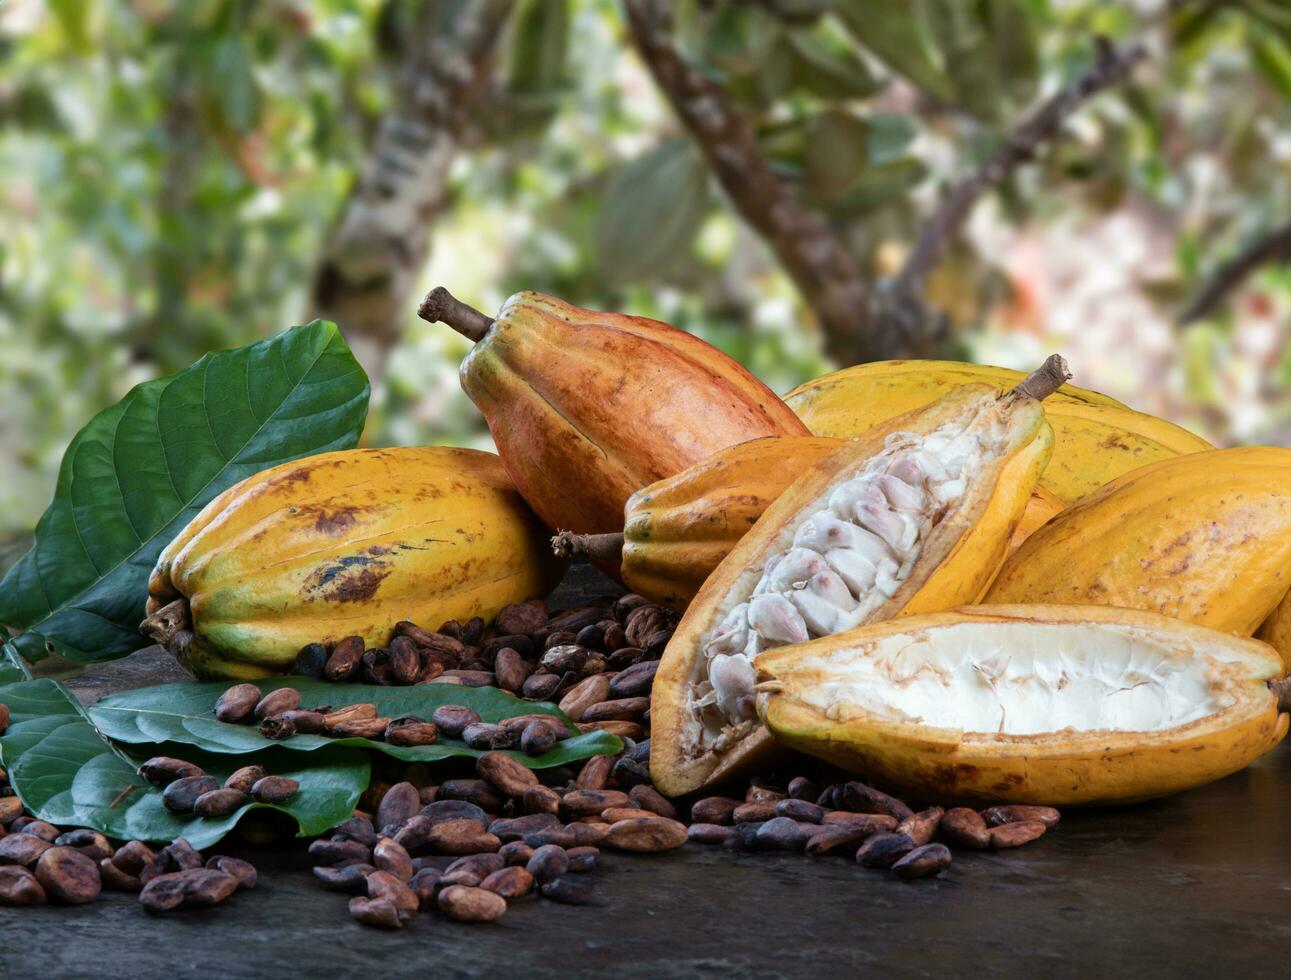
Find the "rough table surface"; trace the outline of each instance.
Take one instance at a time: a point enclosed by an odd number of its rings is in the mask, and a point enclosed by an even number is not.
[[[216,909],[149,919],[131,896],[111,895],[81,908],[0,909],[0,980],[37,978],[218,976],[223,980],[269,976],[388,977],[845,977],[1288,977],[1291,966],[1291,749],[1284,745],[1244,772],[1191,793],[1134,807],[1066,813],[1058,830],[1016,852],[963,854],[940,880],[906,883],[839,858],[738,854],[692,845],[662,857],[607,854],[595,875],[599,906],[569,908],[539,898],[518,902],[499,923],[462,926],[425,913],[399,934],[359,927],[346,913],[346,897],[316,888],[302,847],[260,849],[238,844],[215,849],[249,858],[260,869],[261,885]],[[584,575],[563,587],[561,597],[578,596],[596,585]]]

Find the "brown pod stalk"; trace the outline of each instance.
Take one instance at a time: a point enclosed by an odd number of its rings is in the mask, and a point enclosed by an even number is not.
[[[565,558],[583,557],[589,559],[619,562],[624,548],[625,538],[623,532],[611,532],[595,534],[579,534],[568,531],[559,531],[551,540],[552,549],[557,556]]]

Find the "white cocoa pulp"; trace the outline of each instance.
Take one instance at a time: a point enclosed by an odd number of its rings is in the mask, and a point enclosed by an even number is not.
[[[755,723],[753,657],[768,649],[839,633],[869,622],[876,610],[892,597],[909,576],[933,527],[963,498],[968,483],[986,456],[997,453],[1007,431],[993,398],[987,398],[978,410],[925,435],[899,431],[887,437],[883,449],[866,461],[860,470],[825,494],[798,519],[791,548],[767,559],[757,586],[722,619],[704,644],[706,668],[689,693],[690,707],[702,723],[705,746],[721,752]]]

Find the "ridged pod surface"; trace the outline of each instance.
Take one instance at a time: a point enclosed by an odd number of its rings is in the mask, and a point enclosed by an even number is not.
[[[643,487],[679,471],[727,446],[768,435],[809,435],[806,427],[771,390],[735,360],[698,338],[662,322],[642,317],[585,310],[537,292],[521,292],[509,298],[461,366],[461,385],[485,417],[507,470],[529,505],[553,529],[589,533],[621,530],[627,497]]]
[[[435,447],[356,450],[323,454],[271,468],[230,488],[205,507],[162,553],[149,581],[149,614],[184,598],[191,639],[185,638],[176,655],[201,678],[253,678],[286,671],[303,645],[359,635],[371,646],[387,643],[398,620],[413,620],[433,629],[447,619],[491,618],[505,605],[547,593],[558,581],[564,565],[550,554],[543,528],[516,491],[496,455],[473,450]]]
[[[1213,448],[1207,441],[1172,423],[1134,410],[1100,393],[1066,384],[1046,400],[1046,413],[1055,433],[1055,452],[1039,483],[1066,503],[1079,499],[1125,473],[1158,460]],[[1002,390],[1020,381],[1023,373],[1003,368],[946,361],[888,361],[857,365],[810,381],[786,395],[785,400],[815,435],[845,438],[858,435],[901,414],[926,405],[964,383],[989,383]]]
[[[1034,534],[1008,559],[984,601],[988,603],[1058,603],[1119,606],[1152,611],[1225,631],[1249,635],[1268,617],[1291,586],[1291,450],[1272,447],[1242,447],[1181,456],[1135,470],[1062,512]]]
[[[877,624],[845,634],[773,650],[758,657],[760,711],[771,731],[788,745],[925,799],[1065,805],[1125,803],[1164,795],[1201,785],[1242,769],[1285,737],[1289,719],[1267,682],[1281,670],[1278,655],[1265,644],[1146,612],[1085,606],[1023,605],[969,608]]]
[[[1279,652],[1283,662],[1283,674],[1291,673],[1291,593],[1287,594],[1256,632],[1255,637],[1269,644]]]
[[[1030,397],[999,396],[988,385],[963,386],[930,407],[844,445],[812,467],[781,494],[704,583],[665,651],[652,692],[651,772],[658,788],[671,796],[690,792],[757,765],[774,746],[768,733],[750,714],[741,684],[752,685],[751,657],[765,642],[795,642],[899,615],[942,609],[977,601],[993,579],[1052,448],[1052,435],[1039,402]],[[945,445],[948,431],[981,447],[945,469],[955,471],[938,479],[960,480],[958,495],[931,511],[913,510],[921,524],[913,546],[902,551],[883,527],[871,491],[879,480],[895,510],[908,489],[891,483],[890,477],[914,480],[925,499],[939,499],[948,483],[918,477],[953,454],[933,447]],[[885,581],[883,568],[858,584],[857,550],[874,555],[869,527],[885,535],[876,563],[901,560],[900,570]],[[855,507],[856,521],[835,519]]]

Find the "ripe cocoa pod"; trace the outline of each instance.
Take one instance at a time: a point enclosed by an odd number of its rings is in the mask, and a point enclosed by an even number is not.
[[[639,317],[584,310],[535,292],[512,295],[494,321],[462,305],[441,288],[429,294],[419,314],[431,323],[441,319],[477,343],[461,369],[462,386],[485,417],[501,455],[522,495],[547,526],[579,532],[615,531],[621,527],[624,504],[632,493],[727,446],[768,435],[806,434],[806,428],[769,389],[733,359],[695,337],[663,323]]]
[[[1065,364],[1055,357],[1016,390],[1001,397],[989,386],[965,386],[930,407],[844,445],[817,463],[780,495],[707,580],[669,641],[651,692],[651,767],[657,787],[670,796],[683,795],[755,766],[772,750],[772,738],[756,717],[752,657],[760,650],[848,632],[862,624],[975,602],[993,579],[1053,443],[1040,401],[1066,374]]]
[[[388,642],[397,623],[404,619],[492,617],[507,604],[551,591],[564,567],[551,553],[546,533],[522,499],[496,455],[467,449],[423,447],[350,450],[320,454],[269,468],[228,489],[205,507],[162,552],[150,578],[146,630],[171,647],[199,678],[250,679],[290,670],[301,647],[310,642],[335,644],[353,634],[371,647]],[[334,672],[335,648],[323,675],[336,680],[352,678],[359,668],[349,660]],[[182,616],[159,617],[161,609],[182,600]],[[178,627],[192,633],[184,650],[173,643]],[[269,529],[250,547],[246,543],[253,527]],[[448,531],[429,534],[429,522]]]

